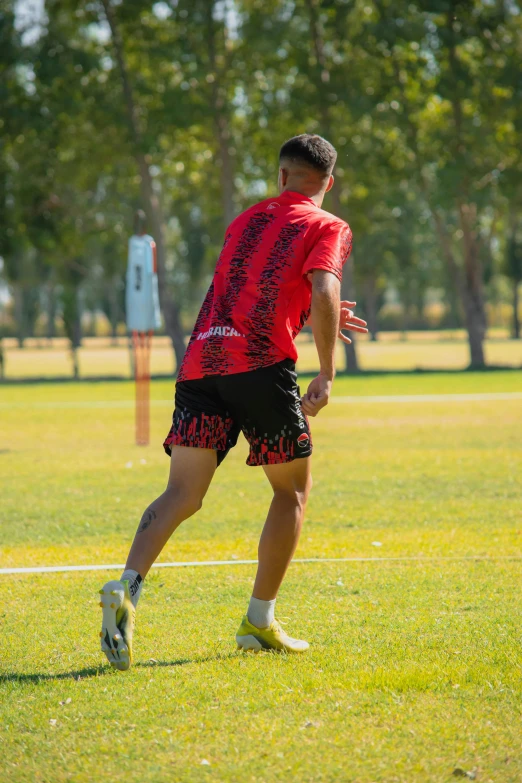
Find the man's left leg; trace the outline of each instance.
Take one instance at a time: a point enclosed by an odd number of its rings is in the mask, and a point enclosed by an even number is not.
[[[217,452],[211,449],[177,446],[172,446],[169,477],[167,486],[163,494],[150,504],[143,514],[127,559],[125,569],[136,570],[144,580],[151,567],[178,526],[193,515],[200,509],[217,467]]]
[[[102,629],[100,633],[102,650],[113,667],[122,670],[128,669],[132,662],[132,643],[135,609],[144,578],[174,531],[183,522],[199,510],[218,464],[216,450],[193,447],[173,446],[171,452],[171,461],[169,479],[165,492],[150,505],[143,514],[121,579],[108,582],[100,591],[100,605],[103,610]]]

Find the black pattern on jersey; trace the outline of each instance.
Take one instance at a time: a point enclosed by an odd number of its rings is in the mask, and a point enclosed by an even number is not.
[[[292,340],[299,334],[306,323],[310,315],[311,311],[311,306],[306,310],[302,311],[299,319],[299,323],[293,327],[292,332]]]
[[[351,229],[347,225],[343,231],[341,241],[341,268],[345,264],[351,252],[352,248],[353,237]]]
[[[214,281],[212,281],[206,295],[200,310],[187,347],[186,355],[188,355],[190,346],[204,328],[211,313],[214,299]],[[223,262],[224,253],[232,237],[230,233],[226,235],[222,249],[219,256],[215,271],[217,272]],[[182,363],[177,377],[180,381],[184,380],[184,364]]]
[[[246,357],[250,369],[268,365],[277,361],[276,348],[271,340],[275,310],[280,291],[282,273],[284,269],[292,264],[294,257],[292,246],[307,227],[306,223],[300,224],[288,224],[283,226],[273,247],[268,255],[267,262],[260,276],[258,287],[259,297],[250,311],[246,320],[247,332],[247,344]]]
[[[276,218],[270,214],[259,212],[251,216],[237,244],[230,264],[226,282],[225,293],[214,300],[210,328],[217,327],[232,326],[232,316],[242,290],[248,279],[250,261],[262,242],[263,234]],[[201,354],[201,367],[203,375],[226,374],[232,359],[223,346],[224,336],[220,334],[214,334],[207,338]]]
[[[212,308],[214,296],[214,282],[212,281],[206,295],[197,318],[194,328],[189,341],[185,355],[187,356],[191,345],[199,333],[205,326],[210,315]],[[178,373],[177,378],[180,381],[184,380],[184,363],[182,363]]]

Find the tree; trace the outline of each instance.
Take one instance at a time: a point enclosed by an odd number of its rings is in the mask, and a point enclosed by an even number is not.
[[[329,39],[331,58],[326,57],[325,37],[320,0],[306,0],[306,9],[308,16],[311,43],[308,69],[311,73],[316,92],[315,102],[320,118],[319,131],[336,146],[338,134],[333,131],[337,126],[334,115],[334,106],[339,110],[346,96],[338,95],[331,73],[334,69],[334,60],[336,52],[342,47],[343,39],[342,31],[346,24],[346,7],[336,5],[329,9],[330,34]],[[330,197],[334,213],[340,217],[347,213],[342,201],[342,188],[341,181],[344,171],[339,167]],[[351,255],[347,260],[343,274],[342,297],[350,300],[355,299],[354,284],[354,259]],[[357,359],[355,335],[352,335],[351,343],[343,343],[347,372],[356,373],[359,368]]]
[[[172,342],[176,358],[177,368],[181,363],[185,350],[185,345],[178,307],[173,297],[168,293],[167,282],[165,243],[165,225],[159,200],[153,186],[153,182],[144,147],[144,141],[140,123],[140,114],[135,100],[129,72],[127,66],[120,26],[117,19],[117,12],[109,0],[102,0],[103,9],[110,29],[126,107],[129,134],[132,140],[132,150],[140,176],[142,202],[150,224],[150,228],[155,239],[157,250],[157,266],[161,308],[165,321],[165,328]]]
[[[466,1],[439,0],[426,11],[422,5],[405,3],[393,8],[380,0],[375,5],[378,13],[368,21],[366,34],[368,47],[382,64],[382,82],[376,94],[376,106],[384,126],[391,124],[401,133],[396,139],[403,166],[416,181],[430,212],[441,250],[464,311],[470,347],[470,365],[476,367],[484,366],[483,344],[486,328],[484,280],[484,226],[490,204],[495,198],[494,186],[499,172],[509,164],[509,146],[504,143],[503,117],[507,104],[506,94],[496,85],[505,67],[501,43],[516,12]]]
[[[506,256],[506,272],[512,284],[513,298],[513,335],[515,339],[519,339],[521,335],[519,311],[520,305],[519,288],[522,283],[522,221],[517,220],[517,218],[514,214],[511,221],[509,238],[507,243]]]

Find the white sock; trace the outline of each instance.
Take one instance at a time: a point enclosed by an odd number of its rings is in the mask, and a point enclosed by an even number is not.
[[[135,608],[136,607],[140,597],[143,586],[143,579],[137,571],[130,569],[126,569],[122,575],[120,581],[127,580],[129,581],[129,590],[132,602]]]
[[[269,627],[274,620],[276,599],[265,601],[256,598],[252,596],[250,600],[247,612],[247,617],[251,624],[260,629]]]

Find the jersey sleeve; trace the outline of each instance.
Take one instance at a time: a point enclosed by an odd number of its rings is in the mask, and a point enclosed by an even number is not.
[[[334,273],[340,281],[342,277],[342,269],[350,254],[352,247],[352,233],[350,227],[345,223],[334,223],[323,230],[314,246],[306,258],[302,271],[303,275],[317,269]]]

